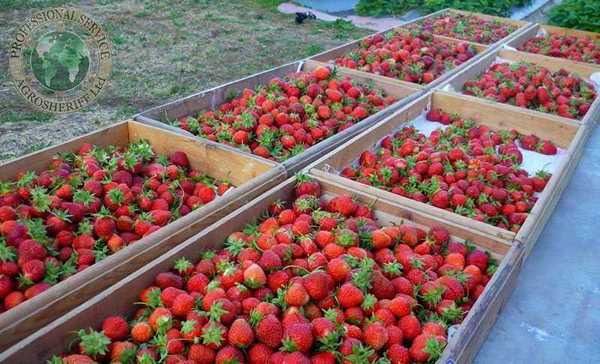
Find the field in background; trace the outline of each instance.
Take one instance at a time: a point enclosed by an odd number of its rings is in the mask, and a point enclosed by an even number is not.
[[[70,2],[55,0],[0,0],[0,66],[7,71],[8,56],[7,48],[17,26],[38,9],[67,4],[77,7],[103,25],[112,37],[114,50],[112,85],[92,106],[80,112],[63,115],[51,114],[33,111],[15,92],[6,72],[0,73],[0,160],[6,160],[62,141],[123,119],[141,110],[214,86],[310,55],[368,34],[369,30],[359,29],[345,22],[331,23],[311,21],[296,26],[293,16],[279,13],[275,8],[278,1],[269,0],[247,1],[240,0],[144,1],[136,0],[114,1],[107,0]]]

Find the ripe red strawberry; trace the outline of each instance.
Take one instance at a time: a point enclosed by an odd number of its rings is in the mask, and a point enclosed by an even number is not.
[[[123,317],[119,316],[110,316],[103,321],[102,328],[103,333],[110,339],[113,341],[117,341],[125,339],[129,333],[129,326],[127,322]]]
[[[248,350],[248,354],[249,364],[261,364],[268,363],[273,353],[272,349],[265,345],[261,343],[257,343]]]
[[[215,363],[218,364],[239,363],[244,363],[244,356],[242,352],[238,349],[232,346],[227,345],[229,346],[225,346],[218,351],[215,358]]]
[[[239,318],[234,321],[231,325],[228,332],[228,339],[230,344],[239,348],[244,348],[249,346],[254,340],[254,332],[251,326],[245,319]]]
[[[325,298],[329,293],[330,288],[329,285],[329,278],[327,274],[321,271],[315,271],[303,277],[302,283],[307,292],[312,300],[319,301]]]
[[[22,268],[23,276],[24,278],[33,282],[37,282],[41,280],[44,276],[46,270],[45,266],[43,262],[37,259],[32,259],[24,263],[21,268]]]
[[[152,210],[148,213],[150,213],[152,221],[155,225],[162,226],[166,225],[170,220],[171,218],[171,213],[170,211],[160,210]]]
[[[260,321],[256,327],[256,336],[258,340],[273,349],[279,348],[282,338],[283,340],[283,328],[280,322],[275,315],[269,314]]]
[[[310,297],[301,281],[296,281],[290,285],[285,294],[285,300],[288,305],[295,306],[302,306],[306,304],[310,299]]]
[[[182,293],[177,295],[173,301],[171,308],[171,312],[176,316],[180,317],[184,317],[188,315],[193,309],[195,304],[195,300],[193,296],[185,293]]]
[[[410,348],[410,355],[412,359],[418,362],[426,362],[430,360],[434,361],[438,359],[441,355],[445,346],[446,342],[443,337],[434,336],[427,334],[423,334],[416,337],[413,342]]]
[[[343,308],[348,308],[358,306],[363,302],[364,296],[363,292],[358,288],[351,283],[344,283],[339,289],[337,296],[338,301]]]
[[[418,319],[413,315],[409,315],[402,317],[399,321],[398,325],[402,331],[404,338],[408,340],[412,340],[416,337],[421,333],[421,325]]]
[[[108,216],[99,216],[94,222],[94,231],[97,236],[103,239],[108,240],[113,234],[115,230],[116,226],[115,222],[113,218]]]
[[[183,168],[189,168],[190,164],[188,159],[186,153],[181,151],[174,151],[169,157],[169,161],[173,164]]]
[[[377,322],[367,325],[363,332],[363,338],[364,342],[375,350],[379,350],[387,344],[388,340],[388,333],[386,328],[379,322]]]
[[[308,352],[311,349],[313,342],[312,328],[310,324],[301,323],[297,323],[291,325],[285,329],[285,332],[283,342],[283,349],[289,352],[292,351]]]
[[[333,198],[329,201],[328,206],[329,210],[333,212],[337,212],[347,217],[352,215],[356,210],[357,206],[349,195],[341,195],[341,196],[337,196]]]
[[[475,249],[467,256],[467,260],[466,261],[468,265],[474,265],[478,267],[482,272],[486,272],[487,270],[489,259],[486,253],[481,250],[477,249]]]
[[[255,289],[261,287],[265,285],[267,281],[267,276],[259,264],[253,263],[249,267],[245,269],[243,274],[244,278],[244,284],[249,287]]]

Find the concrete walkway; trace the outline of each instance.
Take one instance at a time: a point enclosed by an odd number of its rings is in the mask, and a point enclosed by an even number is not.
[[[407,21],[399,18],[387,17],[378,18],[368,17],[364,17],[353,15],[345,17],[340,17],[331,15],[325,12],[320,11],[296,5],[295,4],[286,2],[278,6],[279,11],[286,14],[293,14],[297,12],[312,12],[318,19],[326,21],[334,21],[337,19],[341,19],[351,21],[355,26],[369,29],[377,31],[385,30],[397,26],[401,25]]]
[[[475,361],[482,364],[499,363],[555,364],[564,363],[600,363],[600,351],[600,128],[596,128],[589,140],[575,172],[531,254],[524,265],[515,290],[500,315]]]

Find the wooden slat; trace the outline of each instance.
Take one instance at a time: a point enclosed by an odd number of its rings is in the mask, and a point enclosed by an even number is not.
[[[264,210],[276,200],[289,200],[292,196],[295,182],[292,178],[229,215],[209,228],[197,234],[153,261],[149,262],[116,284],[37,331],[32,335],[0,354],[0,363],[27,363],[42,362],[54,354],[60,353],[67,349],[68,344],[73,337],[73,333],[80,328],[99,327],[106,316],[118,314],[129,315],[133,313],[133,302],[139,301],[138,296],[143,289],[152,283],[156,274],[170,269],[173,263],[180,257],[186,257],[194,262],[204,250],[222,248],[224,240],[229,234],[243,228],[246,223],[254,221],[260,211]],[[397,223],[408,222],[405,218],[393,217],[404,208],[378,200],[376,209],[384,209],[380,216],[385,214],[386,218]],[[321,187],[326,196],[341,193],[349,193],[343,187],[324,182]],[[487,238],[475,235],[471,240],[477,245],[485,246]],[[453,231],[458,233],[462,227],[450,227]],[[424,222],[434,222],[423,214]],[[371,197],[360,195],[368,201],[372,201]],[[448,226],[445,222],[439,222],[444,226]],[[497,257],[505,255],[498,252]],[[457,235],[464,240],[465,236]]]
[[[339,75],[348,77],[359,82],[373,85],[373,87],[383,90],[388,94],[397,98],[404,98],[423,88],[422,86],[417,84],[379,75],[339,66],[336,66],[336,71]],[[313,70],[319,66],[332,66],[332,64],[328,63],[311,60],[307,60],[304,65],[305,65],[304,69],[309,71]]]
[[[495,322],[501,310],[516,286],[517,278],[522,268],[524,252],[524,243],[516,243],[501,262],[498,269],[486,286],[482,294],[472,307],[464,321],[449,341],[438,363],[471,363]]]
[[[0,164],[0,172],[1,170],[0,180],[6,181],[16,179],[18,172],[29,171],[41,172],[47,168],[52,157],[58,153],[65,152],[72,152],[77,150],[85,143],[90,143],[101,146],[106,146],[110,144],[119,146],[123,146],[127,144],[129,140],[128,135],[127,121],[123,121],[87,134],[73,138],[61,144],[43,149]]]
[[[588,37],[594,40],[600,40],[600,33],[598,33],[587,31],[575,29],[566,28],[554,26],[543,24],[538,25],[543,29],[550,33],[561,35],[573,36],[582,37]]]
[[[372,207],[378,220],[385,224],[398,224],[404,220],[408,223],[414,224],[426,230],[433,226],[442,226],[448,230],[452,236],[461,241],[468,240],[476,241],[477,245],[495,254],[494,258],[501,258],[507,253],[512,244],[507,240],[482,234],[478,231],[470,228],[470,227],[457,224],[449,220],[438,218],[428,213],[421,212],[402,204],[397,204],[392,201],[388,201],[380,199],[373,195],[357,189],[354,189],[337,181],[327,178],[327,176],[311,175],[315,180],[320,182],[322,186],[326,186],[326,196],[328,192],[333,195],[346,194],[350,194],[362,202]]]
[[[504,129],[514,129],[524,134],[535,134],[541,138],[550,140],[562,148],[568,147],[579,127],[578,123],[570,119],[554,116],[550,114],[544,114],[513,106],[499,103],[475,97],[441,91],[436,91],[433,95],[433,108],[440,108],[448,112],[456,112],[464,118],[474,119],[497,130]]]
[[[477,16],[483,19],[490,20],[494,20],[514,25],[521,27],[526,26],[528,22],[520,20],[516,20],[508,18],[495,16],[486,14],[450,8],[448,11],[459,14],[468,15],[472,15]]]
[[[116,253],[63,281],[37,296],[0,315],[0,351],[4,349],[70,310],[138,268],[205,228],[235,209],[245,204],[257,195],[274,186],[285,178],[285,169],[270,162],[257,161],[250,157],[241,156],[234,153],[222,154],[223,159],[216,160],[215,151],[201,152],[202,142],[130,121],[127,121],[112,127],[117,131],[102,131],[78,138],[56,148],[61,151],[73,151],[86,142],[102,145],[108,145],[117,142],[124,146],[141,136],[153,142],[160,141],[160,146],[155,148],[158,152],[168,154],[171,147],[189,152],[191,165],[198,165],[195,159],[206,154],[208,159],[213,159],[224,166],[228,165],[232,154],[237,161],[229,167],[232,172],[239,168],[245,159],[248,166],[254,166],[264,172],[256,173],[240,173],[237,187],[214,201],[165,226],[156,232],[135,242]],[[39,163],[37,153],[14,161],[23,166]],[[206,172],[201,165],[200,172]],[[132,130],[131,136],[127,130]]]
[[[518,233],[516,239],[522,241],[527,242],[525,257],[529,255],[546,223],[559,200],[562,193],[567,186],[580,159],[581,159],[585,145],[595,127],[591,123],[581,127],[570,146],[565,157],[557,168],[559,172],[554,174],[531,211],[529,216]]]
[[[499,57],[518,62],[527,62],[534,63],[537,65],[545,67],[554,72],[558,71],[561,69],[565,69],[570,72],[576,74],[585,79],[589,79],[592,73],[599,72],[599,68],[582,62],[577,62],[562,58],[551,57],[543,55],[525,52],[508,50],[500,50],[498,54]]]
[[[180,137],[174,138],[171,133],[159,128],[146,125],[134,121],[129,123],[129,134],[132,140],[143,139],[150,141],[156,153],[165,154],[177,150],[185,152],[188,156],[192,168],[196,169],[216,178],[231,181],[236,187],[266,172],[276,165],[254,155],[245,155],[210,144],[199,142],[199,139],[190,137]]]
[[[401,205],[414,211],[421,212],[440,219],[458,224],[459,225],[472,227],[477,231],[486,236],[496,239],[511,241],[515,238],[515,233],[486,223],[477,221],[467,217],[414,200],[377,188],[363,184],[359,182],[344,178],[336,174],[329,173],[313,167],[310,171],[310,175],[346,186],[350,189],[383,199],[387,201],[391,201]]]

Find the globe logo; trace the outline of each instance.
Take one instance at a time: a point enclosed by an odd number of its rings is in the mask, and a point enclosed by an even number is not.
[[[101,93],[109,87],[112,64],[112,49],[111,38],[96,21],[76,8],[60,7],[43,10],[32,15],[16,28],[9,49],[9,70],[16,92],[31,106],[44,112],[69,113],[82,109],[98,98]]]
[[[90,65],[89,52],[85,43],[80,37],[71,32],[51,32],[39,38],[33,49],[30,62],[33,74],[38,81],[45,87],[51,90],[58,91],[66,91],[77,87],[83,80],[87,74]]]

